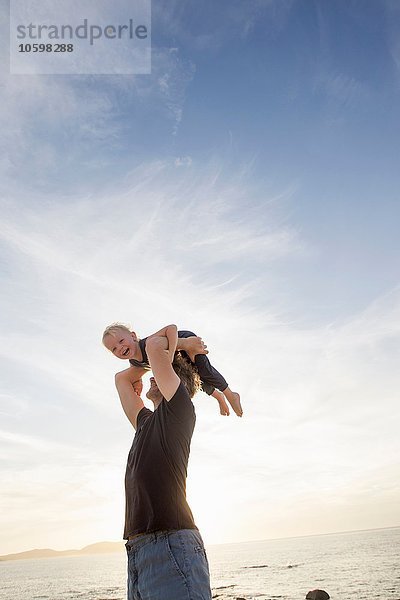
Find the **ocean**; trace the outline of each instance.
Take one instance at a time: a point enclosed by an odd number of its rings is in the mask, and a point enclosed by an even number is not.
[[[207,550],[211,571],[213,598],[220,600],[303,600],[309,590],[317,588],[326,590],[333,600],[400,600],[400,527],[396,528],[222,545],[209,546]],[[103,555],[22,560],[0,562],[0,600],[126,600],[126,561],[124,553]]]

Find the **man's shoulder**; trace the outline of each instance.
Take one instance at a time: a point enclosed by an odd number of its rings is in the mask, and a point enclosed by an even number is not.
[[[154,414],[154,412],[146,407],[144,407],[138,412],[136,423],[137,421],[137,431],[147,422],[149,418],[151,418]]]
[[[192,404],[189,394],[185,386],[181,380],[180,382],[177,389],[175,393],[169,402],[170,405],[173,402],[188,401]]]
[[[181,381],[175,393],[172,398],[168,402],[164,400],[163,402],[165,403],[166,409],[168,411],[178,418],[186,420],[195,416],[194,406],[187,390],[184,384]]]

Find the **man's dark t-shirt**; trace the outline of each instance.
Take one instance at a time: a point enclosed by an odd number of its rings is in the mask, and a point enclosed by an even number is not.
[[[181,382],[175,394],[169,402],[164,399],[154,412],[146,408],[141,409],[137,418],[137,431],[128,458],[125,480],[126,504],[124,539],[136,534],[162,530],[197,529],[192,513],[186,500],[186,480],[190,445],[195,423],[195,410],[185,387]]]

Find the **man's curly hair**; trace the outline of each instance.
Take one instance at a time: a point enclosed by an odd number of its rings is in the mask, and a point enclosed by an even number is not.
[[[175,372],[185,386],[188,392],[190,398],[192,398],[199,389],[201,389],[201,381],[196,367],[188,360],[186,360],[178,351],[175,355],[172,365]]]

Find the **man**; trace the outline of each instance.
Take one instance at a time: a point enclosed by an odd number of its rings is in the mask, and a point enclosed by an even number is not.
[[[203,542],[186,499],[186,478],[191,439],[195,423],[195,413],[191,399],[201,384],[192,366],[178,355],[174,360],[177,337],[176,327],[172,341],[165,336],[151,336],[147,341],[147,353],[153,375],[147,397],[154,403],[154,411],[147,409],[140,397],[142,389],[141,381],[133,381],[138,372],[131,368],[116,375],[116,385],[125,413],[136,430],[135,437],[128,458],[125,481],[126,507],[124,539],[127,539],[128,567],[128,600],[211,600],[208,564]],[[197,353],[207,353],[199,337],[192,342],[197,345]]]

